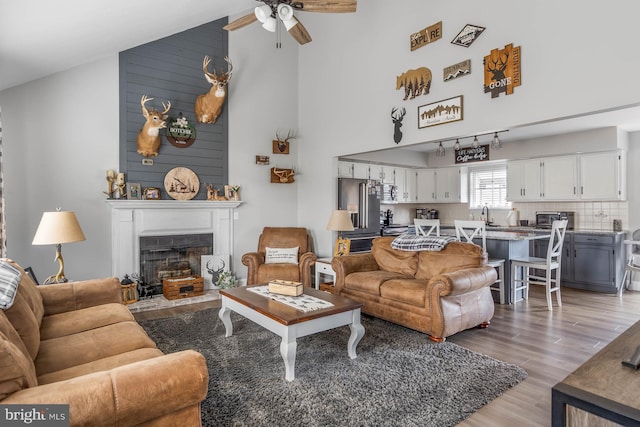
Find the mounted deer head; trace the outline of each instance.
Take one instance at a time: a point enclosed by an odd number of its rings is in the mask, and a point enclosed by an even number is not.
[[[273,145],[273,153],[278,154],[289,154],[289,139],[295,139],[295,133],[292,133],[291,128],[288,132],[287,137],[283,140],[276,131],[276,139],[272,141]]]
[[[212,59],[205,55],[203,62],[203,71],[206,79],[212,86],[208,93],[198,96],[195,103],[195,110],[196,118],[199,123],[209,123],[214,124],[221,113],[227,92],[226,86],[231,77],[232,70],[233,66],[228,56],[224,58],[228,65],[227,71],[218,76],[214,68],[213,72],[208,72],[208,66]]]
[[[166,104],[163,102],[164,111],[152,110],[147,110],[145,103],[154,99],[143,95],[141,99],[142,113],[146,120],[142,128],[137,135],[137,152],[145,157],[157,156],[161,143],[161,138],[159,134],[159,130],[166,127],[167,114],[171,106],[170,101]]]

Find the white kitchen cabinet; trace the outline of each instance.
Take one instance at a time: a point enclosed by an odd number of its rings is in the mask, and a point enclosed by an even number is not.
[[[353,178],[353,163],[349,162],[339,161],[338,164],[338,177],[341,178]]]
[[[444,203],[450,202],[452,203],[460,201],[460,170],[457,166],[452,168],[440,168],[435,170],[436,200],[437,202]]]
[[[542,196],[541,193],[541,159],[531,159],[529,160],[517,160],[507,162],[507,201],[523,201],[540,200]]]
[[[542,165],[542,175],[543,185],[542,198],[545,200],[575,200],[579,198],[578,177],[578,156],[561,156],[541,159]]]
[[[625,172],[624,163],[625,159],[622,152],[617,151],[583,154],[580,157],[580,200],[626,200],[626,181],[624,177]]]
[[[369,178],[373,180],[377,180],[382,182],[383,176],[383,167],[380,165],[373,164],[369,164]]]
[[[369,164],[363,163],[355,163],[354,161],[353,166],[353,178],[360,179],[369,179],[369,175],[370,173],[369,168]]]
[[[381,179],[382,183],[387,184],[396,184],[395,177],[395,169],[394,167],[386,166],[382,166]]]
[[[436,190],[435,171],[432,169],[418,169],[417,172],[417,202],[434,202],[436,199]]]
[[[397,185],[398,202],[403,203],[416,202],[416,174],[415,169],[396,168],[394,169],[395,179],[396,187]]]

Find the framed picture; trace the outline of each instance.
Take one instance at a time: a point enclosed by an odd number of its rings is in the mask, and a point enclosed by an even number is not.
[[[201,255],[201,276],[204,281],[204,289],[217,289],[215,284],[217,281],[221,273],[225,271],[230,271],[230,254],[216,254],[212,255]]]
[[[463,120],[463,96],[460,95],[455,97],[428,104],[418,107],[418,128],[422,128]]]
[[[128,201],[129,200],[141,200],[142,198],[141,184],[139,183],[128,183],[126,184],[127,188],[126,192]]]
[[[334,250],[334,256],[344,256],[349,254],[350,250],[350,239],[337,239],[336,242]]]
[[[149,187],[144,189],[143,196],[144,200],[159,200],[160,198],[160,189],[158,188]]]

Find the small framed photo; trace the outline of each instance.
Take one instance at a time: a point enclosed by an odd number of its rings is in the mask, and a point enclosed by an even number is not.
[[[231,185],[224,185],[224,195],[226,199],[230,200],[234,197],[232,195]]]
[[[160,198],[160,188],[149,187],[144,189],[143,195],[143,199],[146,200],[159,200]]]
[[[126,188],[127,199],[130,200],[141,200],[142,198],[141,184],[139,183],[127,183],[126,186],[127,190]]]
[[[218,289],[216,283],[223,272],[230,271],[230,254],[215,254],[213,255],[201,255],[201,276],[204,281],[204,289]]]
[[[336,242],[334,250],[334,256],[344,256],[349,254],[350,250],[350,239],[337,239]]]

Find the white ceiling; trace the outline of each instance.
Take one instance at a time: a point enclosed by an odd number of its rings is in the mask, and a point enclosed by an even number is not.
[[[256,6],[256,0],[182,0],[178,2],[171,0],[110,0],[101,2],[82,0],[0,0],[0,91],[99,59],[142,44],[227,16],[246,12]],[[629,131],[640,131],[640,106],[574,118],[569,118],[510,130],[504,137],[511,141],[609,126],[619,126]],[[406,147],[411,150],[430,151],[437,147],[434,143]]]
[[[113,0],[102,1],[82,0],[0,0],[0,91],[27,82],[117,53],[124,50],[228,16],[249,10],[257,5],[255,0]]]

